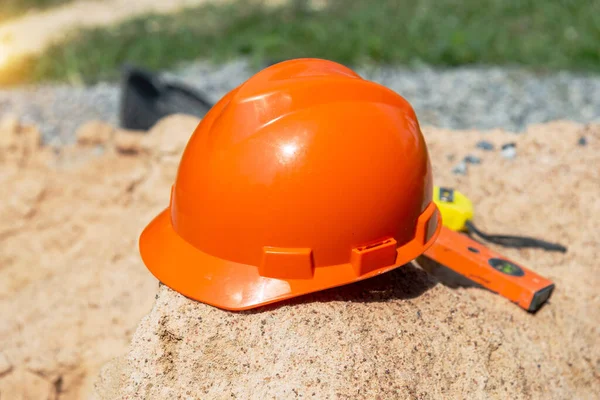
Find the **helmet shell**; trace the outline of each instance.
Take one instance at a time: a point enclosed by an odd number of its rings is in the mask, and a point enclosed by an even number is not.
[[[168,208],[147,227],[140,240],[141,255],[150,270],[164,283],[190,297],[225,309],[244,309],[359,280],[390,270],[419,256],[433,241],[439,229],[439,214],[432,200],[432,177],[427,148],[414,111],[407,101],[386,87],[363,79],[350,69],[330,61],[315,59],[297,59],[274,65],[260,72],[222,98],[200,123],[191,137],[182,157]],[[178,241],[179,250],[171,245]]]

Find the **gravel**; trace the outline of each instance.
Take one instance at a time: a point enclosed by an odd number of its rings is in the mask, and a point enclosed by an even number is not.
[[[476,145],[476,147],[485,151],[493,151],[495,147],[491,142],[484,140],[480,140]]]
[[[13,114],[21,117],[22,122],[38,124],[41,128],[43,139],[46,143],[57,144],[64,144],[74,140],[75,129],[85,122],[96,118],[116,125],[118,121],[118,113],[119,91],[115,85],[103,83],[88,88],[63,85],[57,86],[44,86],[23,88],[0,91],[0,117],[6,114]]]
[[[581,123],[600,122],[600,76],[586,76],[563,72],[551,74],[537,74],[518,69],[466,67],[448,70],[425,68],[414,70],[386,67],[371,67],[356,69],[363,77],[382,83],[404,96],[415,108],[421,124],[453,129],[478,129],[483,130],[501,128],[515,132],[522,132],[527,125],[561,119],[567,119]],[[118,124],[119,87],[113,83],[102,83],[87,88],[60,85],[0,90],[0,116],[9,113],[20,115],[24,122],[34,122],[42,126],[44,141],[64,144],[74,140],[74,132],[77,126],[91,119],[99,119],[114,124]],[[255,73],[243,60],[218,67],[205,63],[195,63],[169,73],[172,78],[181,79],[203,91],[213,102]]]
[[[452,168],[452,173],[459,175],[466,175],[468,169],[467,164],[465,161],[462,161]]]
[[[467,155],[464,159],[463,161],[466,163],[471,164],[481,164],[481,158],[473,155]]]
[[[503,157],[507,159],[511,159],[515,158],[517,154],[516,145],[515,143],[506,143],[508,144],[504,144],[501,148],[501,153]]]

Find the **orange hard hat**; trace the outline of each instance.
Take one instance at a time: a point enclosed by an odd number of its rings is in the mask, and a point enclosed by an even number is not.
[[[242,310],[365,279],[389,271],[418,257],[433,243],[441,228],[440,215],[432,199],[432,180],[429,156],[415,113],[407,101],[387,87],[363,79],[351,70],[337,63],[318,59],[295,59],[266,68],[226,95],[211,109],[192,134],[181,159],[169,206],[146,227],[140,238],[140,252],[146,266],[161,282],[188,297],[223,309]]]

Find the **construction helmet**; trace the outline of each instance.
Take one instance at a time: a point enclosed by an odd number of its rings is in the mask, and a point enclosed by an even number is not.
[[[163,283],[187,297],[227,310],[243,310],[309,293],[358,281],[389,271],[418,257],[433,243],[441,226],[439,213],[432,199],[432,180],[429,156],[415,113],[407,101],[386,87],[363,79],[353,71],[337,63],[319,59],[296,59],[269,66],[224,96],[207,114],[194,131],[182,155],[169,206],[146,227],[140,238],[140,252],[146,266]]]

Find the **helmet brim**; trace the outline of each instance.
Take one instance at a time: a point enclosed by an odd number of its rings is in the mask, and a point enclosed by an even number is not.
[[[398,248],[396,261],[393,265],[380,268],[358,277],[351,263],[315,268],[312,279],[278,279],[260,276],[257,266],[238,263],[218,258],[205,253],[188,243],[176,233],[171,223],[170,212],[168,208],[163,211],[145,228],[140,237],[139,248],[143,262],[153,275],[165,285],[187,297],[218,308],[233,311],[238,311],[250,309],[310,293],[356,282],[390,271],[411,261],[423,253],[434,243],[442,226],[441,217],[433,201],[422,214],[418,221],[417,234],[414,239]],[[434,227],[433,232],[427,232],[428,227]]]

